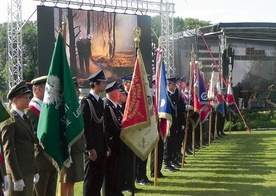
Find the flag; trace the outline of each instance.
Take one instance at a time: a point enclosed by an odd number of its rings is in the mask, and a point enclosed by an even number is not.
[[[168,95],[167,86],[166,74],[165,65],[163,61],[162,60],[162,51],[157,50],[156,61],[156,77],[155,81],[156,85],[156,101],[158,120],[159,130],[161,134],[161,138],[165,141],[171,126],[172,122],[171,110],[170,103]]]
[[[14,120],[13,116],[11,115],[10,114],[7,110],[4,104],[3,103],[2,99],[0,99],[0,131],[3,127],[1,126],[4,126],[8,124],[10,124],[15,121]],[[4,163],[2,148],[0,145],[0,165],[3,165]]]
[[[219,105],[219,101],[217,95],[218,94],[217,89],[217,84],[219,81],[219,77],[218,72],[214,72],[214,70],[211,75],[211,77],[208,93],[208,98],[210,101],[211,106],[216,110]]]
[[[205,122],[210,114],[212,109],[209,103],[209,102],[206,89],[205,86],[204,78],[204,74],[198,67],[198,87],[199,85],[198,93],[200,94],[198,94],[200,113],[200,122],[201,124]]]
[[[0,118],[0,123],[4,122],[5,121],[11,117],[10,115],[3,104],[2,100],[0,100],[0,115],[1,113]]]
[[[224,101],[221,88],[221,84],[220,81],[216,83],[218,84],[216,86],[217,92],[217,97],[216,95],[218,103],[217,111],[220,112],[224,117],[225,115],[225,110],[224,103],[225,105]]]
[[[233,94],[232,86],[231,85],[231,81],[228,82],[227,91],[226,100],[226,104],[228,107],[232,112],[235,112],[235,102]]]
[[[4,128],[3,127],[3,126],[8,125],[14,122],[14,118],[12,114],[9,111],[9,109],[8,111],[3,103],[2,99],[0,99],[0,129]]]
[[[45,88],[45,92],[39,119],[37,135],[48,157],[59,171],[63,165],[69,167],[71,162],[70,153],[71,147],[83,134],[83,128],[84,126],[79,103],[76,93],[66,55],[65,46],[61,35],[59,32],[55,46],[47,79]]]
[[[134,68],[133,77],[131,83],[131,85],[127,99],[126,104],[124,115],[122,122],[122,128],[120,136],[122,140],[137,156],[143,160],[147,158],[149,154],[156,145],[159,139],[157,129],[157,125],[156,118],[154,112],[152,95],[151,95],[149,87],[149,83],[147,77],[144,64],[140,50],[139,48],[137,51],[137,56]]]
[[[193,66],[193,82],[194,80],[193,85],[193,103],[194,103],[193,107],[195,112],[200,113],[200,107],[201,109],[199,98],[199,73],[198,68],[196,63],[194,63]]]

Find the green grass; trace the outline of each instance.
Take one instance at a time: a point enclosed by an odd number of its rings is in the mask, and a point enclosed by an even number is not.
[[[225,137],[214,141],[211,145],[197,152],[195,156],[190,156],[186,158],[187,163],[184,168],[177,172],[173,173],[162,172],[167,177],[163,179],[158,179],[158,186],[136,186],[142,190],[134,195],[141,196],[156,196],[160,195],[175,196],[177,195],[182,196],[186,195],[199,196],[215,196],[219,195],[228,196],[262,196],[276,195],[276,131],[254,131],[250,134],[245,131],[233,132]],[[82,182],[75,185],[75,195],[78,196],[82,195]],[[132,194],[124,193],[127,196]]]

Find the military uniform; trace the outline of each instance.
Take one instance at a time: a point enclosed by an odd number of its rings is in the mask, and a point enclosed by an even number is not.
[[[0,154],[0,189],[1,187],[0,191],[1,189],[0,194],[1,192],[3,196],[4,195],[2,191],[3,190],[9,187],[5,187],[5,184],[5,183],[9,183],[5,181],[7,181],[7,176],[5,163],[4,158],[3,149],[2,140],[0,137],[0,147],[1,145]],[[6,184],[6,186],[9,186],[9,184]],[[4,186],[2,186],[3,184]]]
[[[105,196],[117,196],[122,195],[122,179],[121,174],[123,170],[122,166],[123,156],[123,143],[120,138],[121,128],[121,123],[123,116],[118,104],[111,100],[107,98],[105,102],[105,125],[108,142],[108,146],[110,147],[111,151],[111,155],[107,159],[106,171],[105,178]],[[113,82],[106,86],[106,93],[109,93],[117,89],[119,94],[119,87],[117,82]]]
[[[85,161],[84,181],[83,186],[83,196],[100,196],[100,193],[103,182],[106,162],[107,150],[108,150],[106,136],[104,128],[104,105],[103,101],[97,94],[93,93],[93,87],[92,91],[85,97],[81,100],[81,109],[84,121],[84,135],[86,144]],[[91,75],[88,79],[92,87],[97,81],[106,81],[104,74],[101,69],[100,71]],[[94,149],[97,154],[97,158],[94,160],[90,159],[89,155]]]
[[[135,189],[134,180],[135,176],[133,176],[133,171],[132,173],[134,166],[136,169],[136,164],[134,161],[134,156],[136,156],[132,150],[123,142],[123,152],[124,156],[123,161],[123,165],[124,171],[121,173],[122,177],[123,184],[122,187],[123,190],[131,191],[135,191],[136,187]],[[132,74],[127,74],[121,78],[124,88],[125,93],[128,95],[128,93],[129,89],[126,89],[127,85],[129,85],[129,87],[132,80]],[[124,112],[126,104],[127,103],[123,103],[122,106],[121,110]]]
[[[158,144],[158,158],[157,163],[158,161],[157,176],[159,178],[163,178],[165,177],[162,173],[161,171],[163,162],[164,144],[164,142],[161,136],[161,133],[159,133],[159,140],[157,146]],[[151,153],[150,169],[151,177],[154,177],[154,171],[155,149],[153,149]],[[151,89],[152,93],[153,101],[155,104],[156,99],[154,87],[155,85],[155,79],[153,79],[153,81],[151,83],[152,88]],[[157,106],[154,104],[154,108],[156,116],[157,116],[158,111],[157,110]],[[159,125],[158,127],[158,132],[159,130]],[[157,120],[158,122],[158,119]]]
[[[34,144],[36,141],[33,128],[30,122],[21,110],[14,105],[12,105],[11,113],[13,114],[15,120],[13,123],[4,125],[1,132],[2,139],[3,145],[4,158],[5,160],[8,178],[12,186],[9,188],[8,193],[10,195],[30,196],[33,192],[33,186],[34,174],[37,172],[35,164],[34,151]],[[31,91],[27,88],[26,83],[23,81],[11,88],[9,92],[7,98],[13,102],[13,99],[25,94],[31,94]],[[21,190],[22,187],[23,191],[15,191],[16,189]]]
[[[172,166],[172,161],[174,160],[175,156],[175,145],[177,140],[176,139],[176,134],[178,126],[177,111],[177,98],[176,94],[168,89],[168,94],[170,102],[172,119],[172,124],[170,130],[170,132],[164,145],[164,155],[165,171],[173,172],[177,170],[176,168]],[[168,83],[168,85],[171,83],[175,85],[176,81],[176,78],[174,77],[167,79]]]
[[[42,147],[40,146],[39,141],[36,134],[37,134],[37,129],[40,112],[41,107],[42,103],[42,100],[34,96],[31,101],[29,105],[29,109],[25,110],[25,112],[30,121],[33,126],[35,135],[36,135],[35,151],[35,155],[36,167],[37,167],[40,178],[39,182],[35,184],[34,191],[34,195],[39,196],[56,196],[57,176],[58,176],[56,168],[53,165],[44,155],[44,151]],[[35,86],[46,84],[47,76],[42,76],[32,80],[31,83]]]

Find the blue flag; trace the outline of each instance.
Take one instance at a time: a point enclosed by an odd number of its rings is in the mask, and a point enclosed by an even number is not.
[[[160,61],[158,63],[157,61],[156,86],[156,93],[157,113],[159,121],[159,130],[161,134],[163,141],[165,141],[171,125],[172,124],[172,120],[170,103],[168,95],[167,87],[167,83],[165,66],[164,62],[161,59],[162,53],[159,51],[157,51],[157,57],[156,59]]]

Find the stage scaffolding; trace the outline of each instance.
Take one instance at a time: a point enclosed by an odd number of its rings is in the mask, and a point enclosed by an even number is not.
[[[175,12],[175,5],[172,0],[164,0],[159,1],[155,0],[36,0],[40,1],[41,5],[59,7],[63,8],[65,7],[79,9],[101,11],[114,12],[130,14],[147,15],[160,14],[161,22],[161,32],[162,42],[163,58],[166,63],[167,75],[170,76],[175,74],[174,57],[174,42],[173,37],[169,36],[174,33],[173,24],[173,15]],[[23,68],[22,45],[22,30],[23,26],[22,17],[22,0],[8,0],[8,28],[7,32],[8,38],[8,48],[7,57],[9,76],[9,87],[14,85],[23,80]]]

